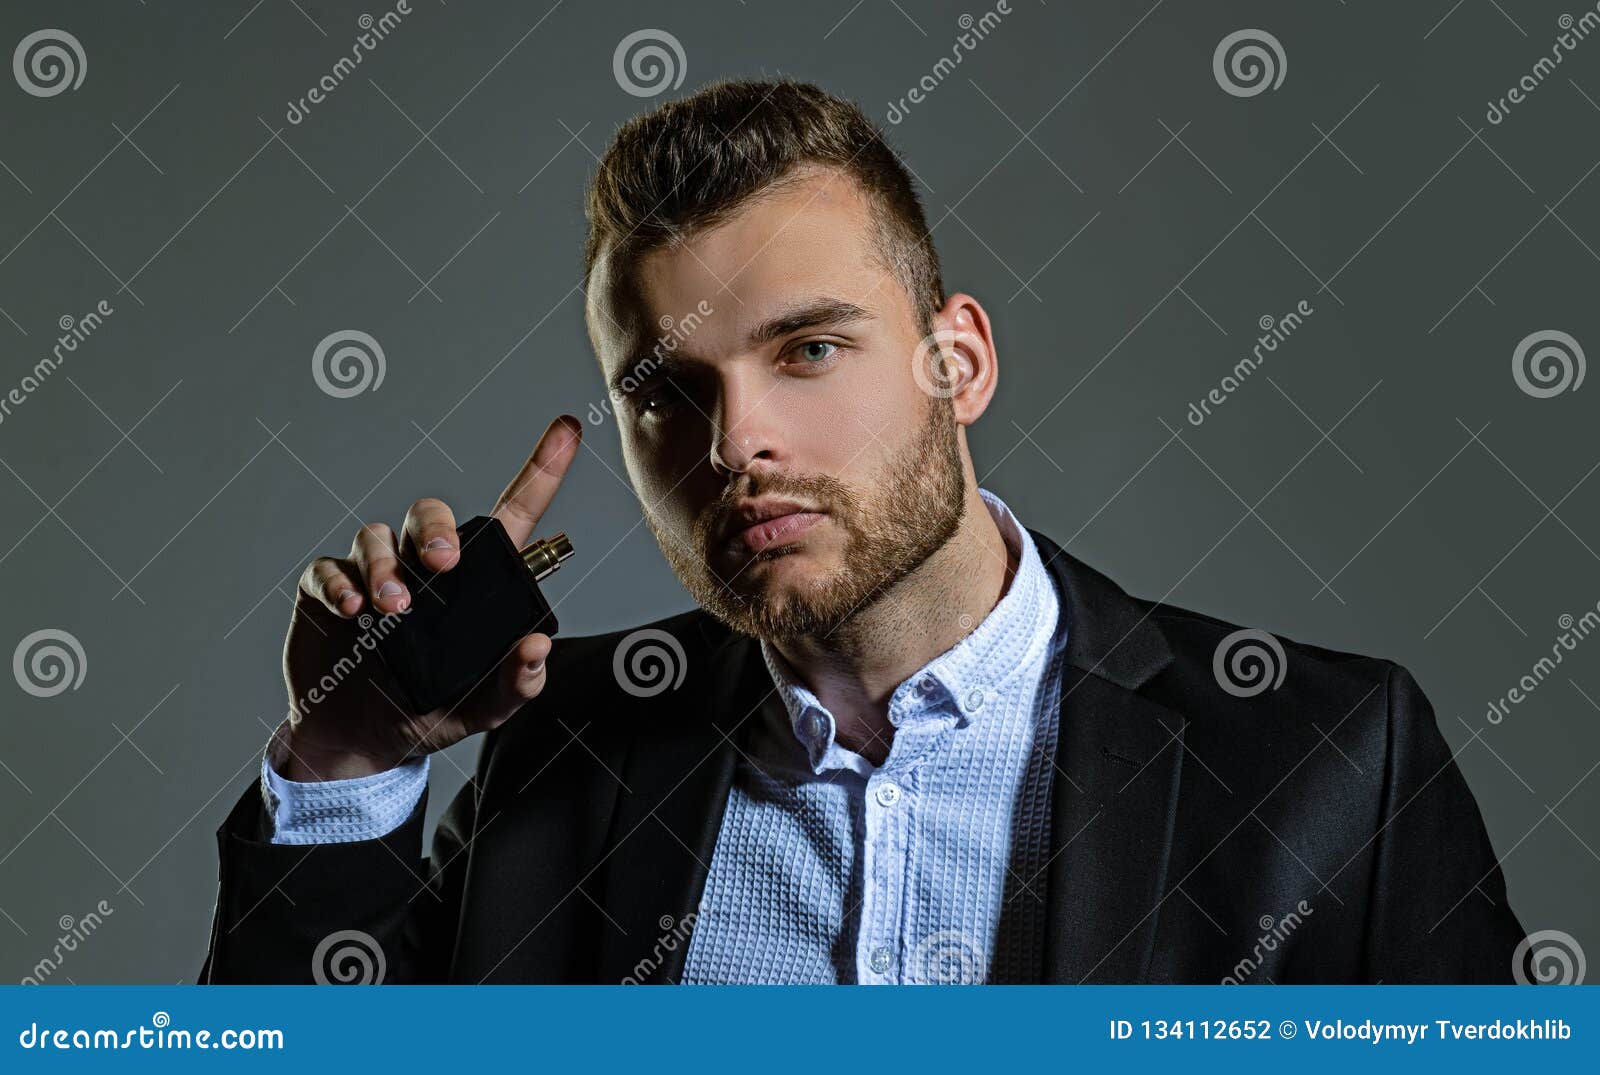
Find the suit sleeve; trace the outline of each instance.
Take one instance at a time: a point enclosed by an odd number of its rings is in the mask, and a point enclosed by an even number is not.
[[[448,978],[468,856],[464,852],[474,831],[481,780],[493,744],[492,733],[481,751],[476,773],[453,800],[434,833],[431,857],[422,856],[426,791],[400,826],[378,838],[348,842],[293,845],[271,843],[271,818],[267,816],[258,784],[250,785],[218,831],[219,889],[209,950],[198,981],[202,984],[279,983],[428,983]]]
[[[1374,861],[1364,953],[1365,980],[1389,983],[1510,983],[1513,979],[1513,959],[1524,932],[1508,901],[1505,881],[1474,798],[1437,724],[1433,709],[1410,672],[1393,664],[1388,677],[1387,751],[1378,831],[1373,839]]]

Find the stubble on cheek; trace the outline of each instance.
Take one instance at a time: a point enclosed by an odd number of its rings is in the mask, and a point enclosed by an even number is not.
[[[703,506],[690,524],[675,528],[646,507],[645,518],[675,573],[699,605],[734,629],[769,640],[808,634],[829,634],[922,563],[955,532],[964,506],[962,469],[950,410],[935,403],[910,445],[884,464],[867,493],[860,493],[831,474],[738,481],[717,500]],[[726,507],[740,499],[765,495],[788,496],[826,511],[838,537],[824,545],[813,536],[807,552],[742,554],[717,546]],[[762,562],[803,554],[812,570],[800,577],[796,572],[767,569]]]

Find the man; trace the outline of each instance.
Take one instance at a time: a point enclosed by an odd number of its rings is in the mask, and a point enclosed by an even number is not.
[[[976,477],[966,435],[994,394],[999,358],[988,314],[971,294],[948,293],[907,171],[858,109],[809,85],[748,81],[715,85],[624,125],[603,159],[589,196],[586,320],[613,402],[629,477],[664,555],[700,607],[641,628],[573,640],[530,634],[457,706],[411,717],[379,661],[367,661],[312,705],[307,692],[356,644],[361,616],[409,608],[400,558],[443,572],[461,556],[454,512],[435,498],[414,503],[398,538],[381,522],[362,527],[347,558],[317,557],[302,577],[284,659],[293,710],[268,747],[259,786],[250,787],[220,830],[221,889],[204,981],[703,982],[1509,982],[1521,931],[1477,809],[1416,681],[1396,663],[1316,648],[1131,596],[1015,517]],[[551,425],[493,510],[519,546],[533,534],[579,448],[580,422],[565,415]],[[428,754],[486,731],[476,771],[421,852]]]

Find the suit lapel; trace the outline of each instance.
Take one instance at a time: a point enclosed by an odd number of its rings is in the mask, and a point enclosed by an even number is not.
[[[1065,632],[1056,771],[1051,790],[1051,855],[1046,888],[1047,920],[1043,971],[1046,982],[1139,982],[1149,977],[1178,801],[1184,721],[1180,714],[1140,693],[1142,687],[1173,660],[1170,648],[1155,621],[1113,582],[1069,555],[1042,535],[1030,530],[1061,597]]]
[[[674,983],[680,980],[695,911],[700,901],[734,773],[739,738],[751,712],[773,686],[753,640],[719,627],[701,620],[702,642],[673,704],[650,699],[639,706],[639,727],[620,776],[624,785],[606,847],[602,905],[611,921],[602,920],[596,975],[600,982]]]

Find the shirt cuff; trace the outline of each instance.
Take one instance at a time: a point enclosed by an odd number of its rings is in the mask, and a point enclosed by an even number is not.
[[[264,756],[262,762],[261,789],[266,811],[272,822],[272,844],[312,844],[353,842],[379,838],[399,827],[408,818],[428,784],[429,757],[424,755],[390,770],[368,776],[315,782],[298,782],[281,777]]]

